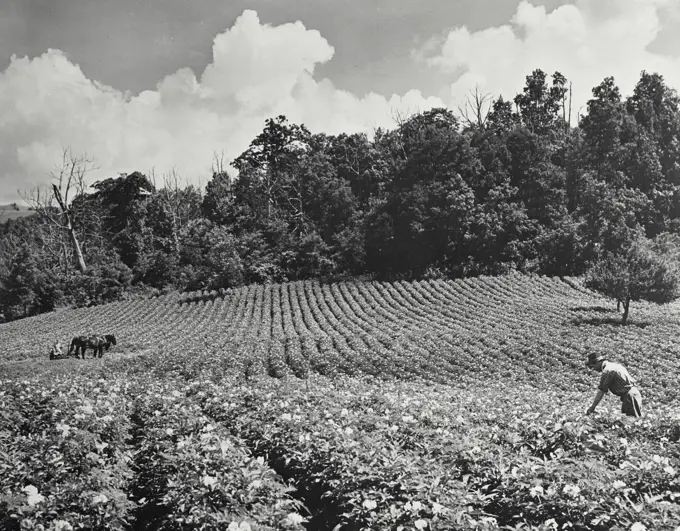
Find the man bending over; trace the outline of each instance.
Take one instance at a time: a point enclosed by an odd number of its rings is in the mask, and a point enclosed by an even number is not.
[[[610,391],[621,399],[622,403],[622,413],[632,417],[641,417],[641,409],[642,401],[640,392],[635,386],[635,382],[631,377],[626,368],[620,364],[608,361],[603,355],[591,352],[585,365],[589,368],[601,373],[600,381],[597,393],[592,404],[585,413],[589,415],[592,414],[605,394]]]

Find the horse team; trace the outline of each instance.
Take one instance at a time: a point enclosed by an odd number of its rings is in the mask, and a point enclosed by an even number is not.
[[[64,355],[60,342],[55,343],[50,352],[50,359],[62,359],[71,357],[80,358],[85,359],[85,354],[88,348],[91,348],[93,352],[93,357],[102,357],[105,350],[108,351],[112,345],[116,345],[116,340],[115,336],[111,334],[101,336],[97,335],[92,335],[88,336],[84,335],[74,337],[71,341],[69,349]]]

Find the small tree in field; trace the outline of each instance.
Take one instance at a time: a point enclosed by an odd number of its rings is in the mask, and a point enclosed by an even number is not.
[[[677,267],[665,256],[654,251],[649,243],[644,238],[631,243],[627,248],[615,253],[608,253],[601,259],[586,273],[586,286],[623,304],[623,314],[622,323],[627,324],[630,302],[644,300],[661,304],[668,303],[678,297],[678,287],[680,283]]]

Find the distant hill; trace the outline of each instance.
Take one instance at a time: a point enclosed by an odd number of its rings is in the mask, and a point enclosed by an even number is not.
[[[17,219],[17,218],[29,216],[36,212],[29,207],[24,205],[12,204],[0,204],[0,223],[7,221],[9,219]]]

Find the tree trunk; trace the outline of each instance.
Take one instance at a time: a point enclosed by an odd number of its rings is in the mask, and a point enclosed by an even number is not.
[[[622,324],[627,324],[627,321],[629,312],[630,298],[626,298],[624,302],[624,311],[622,320]]]
[[[64,277],[68,277],[69,267],[67,250],[66,245],[62,243],[62,247],[64,263]]]
[[[69,229],[73,244],[78,264],[79,269],[82,273],[86,273],[87,269],[81,249],[75,230],[71,225],[69,220]]]
[[[86,273],[87,269],[76,233],[71,221],[67,206],[64,203],[58,187],[53,184],[54,195],[59,204],[66,221],[65,229],[69,231],[74,248],[75,254],[79,269],[82,273]]]

